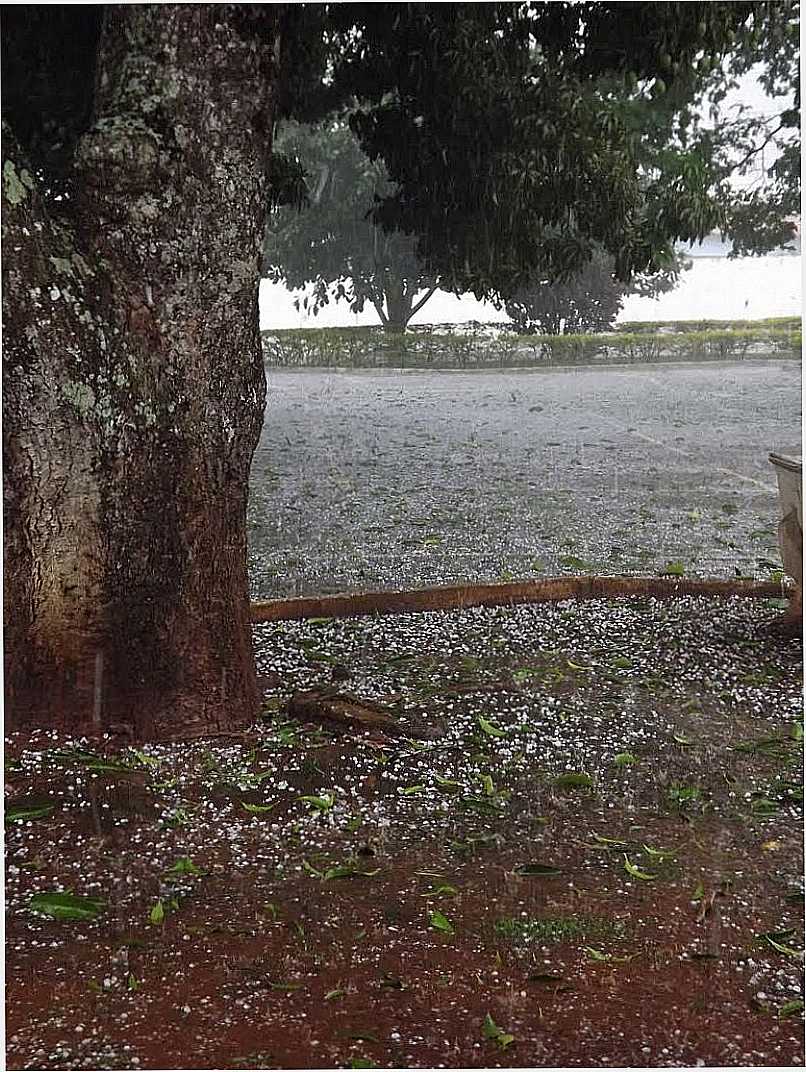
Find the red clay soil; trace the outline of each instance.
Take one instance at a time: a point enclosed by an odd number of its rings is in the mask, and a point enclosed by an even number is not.
[[[243,740],[114,748],[111,741],[69,741],[47,733],[9,735],[6,751],[7,810],[6,838],[6,1056],[8,1069],[229,1069],[342,1067],[797,1066],[803,1063],[802,663],[799,645],[763,632],[772,611],[751,600],[697,601],[586,603],[261,627],[276,682],[263,719]],[[440,735],[428,740],[311,725],[290,716],[290,698],[333,681],[346,668],[355,694],[389,703],[404,693]],[[47,919],[31,899],[56,890],[104,900],[98,917],[76,921]],[[46,801],[48,814],[25,815]]]
[[[654,881],[631,879],[622,868],[622,850],[568,835],[572,826],[603,828],[592,802],[582,802],[529,848],[492,846],[458,854],[435,848],[404,855],[369,845],[359,865],[366,875],[325,881],[308,872],[281,882],[272,873],[235,874],[221,851],[208,860],[196,892],[155,928],[133,918],[113,919],[104,924],[42,922],[37,941],[19,916],[8,919],[8,962],[7,1033],[14,1042],[8,1068],[129,1068],[194,1068],[340,1068],[366,1060],[385,1067],[486,1067],[796,1065],[802,1060],[801,1022],[782,1013],[770,983],[793,974],[786,959],[757,937],[780,926],[781,879],[775,863],[799,853],[795,841],[765,847],[751,830],[730,832],[720,824],[656,816],[624,828],[608,820],[607,833],[624,838],[635,861],[642,845],[675,846],[675,859],[639,863]],[[547,930],[540,939],[521,942],[500,921],[539,921]],[[516,869],[535,854],[558,869],[556,875],[521,877]],[[90,843],[82,851],[114,853],[114,841]],[[505,1036],[499,1041],[484,1036],[487,1015]],[[428,924],[436,910],[448,920],[449,934]],[[712,875],[696,901],[691,896],[699,873]],[[256,856],[260,845],[260,822],[255,822]],[[26,1036],[37,1046],[26,1054]]]

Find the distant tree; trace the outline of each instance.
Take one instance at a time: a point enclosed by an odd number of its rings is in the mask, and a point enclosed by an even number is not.
[[[636,275],[628,284],[616,278],[614,258],[598,248],[582,270],[564,281],[540,280],[522,289],[502,303],[519,334],[559,334],[603,332],[611,330],[627,296],[634,294],[655,298],[675,287],[681,271],[691,266],[682,256],[676,256],[668,268],[661,271]]]
[[[395,192],[382,160],[370,161],[346,122],[335,119],[318,126],[284,123],[275,141],[275,150],[286,161],[294,161],[305,176],[307,194],[302,212],[295,207],[277,206],[270,219],[264,255],[264,273],[272,282],[285,284],[289,289],[313,288],[295,303],[316,314],[331,301],[346,301],[353,312],[360,313],[368,302],[374,306],[385,331],[401,333],[438,287],[437,277],[425,271],[416,255],[416,237],[396,231],[386,232],[371,217],[376,201]]]

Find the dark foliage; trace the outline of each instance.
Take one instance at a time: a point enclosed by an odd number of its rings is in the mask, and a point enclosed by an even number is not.
[[[255,35],[276,69],[277,115],[310,122],[347,106],[351,124],[372,159],[383,161],[393,186],[376,204],[373,218],[386,229],[415,236],[420,263],[448,289],[501,298],[534,280],[566,278],[583,267],[598,246],[611,253],[619,278],[669,266],[675,239],[697,240],[717,226],[729,230],[740,250],[763,251],[787,237],[799,195],[799,90],[797,86],[797,3],[745,2],[398,4],[303,4],[283,7],[281,33],[276,35],[262,5],[222,5],[220,17],[240,20],[240,33]],[[49,174],[53,192],[69,190],[71,156],[77,139],[91,121],[95,58],[105,7],[27,5],[3,8],[3,113],[37,167]],[[782,107],[777,130],[748,118],[720,131],[707,130],[692,108],[698,92],[708,80],[715,101],[735,77],[759,59],[764,65],[763,83],[776,95],[796,88],[795,107]],[[729,175],[754,161],[759,143],[767,137],[787,137],[783,153],[768,169],[763,188],[751,188],[738,196],[728,188]],[[299,203],[303,196],[299,172],[279,158],[274,163],[276,201]],[[646,128],[642,101],[668,101]],[[256,114],[256,137],[269,137]]]
[[[90,124],[93,104],[95,70],[103,7],[99,5],[25,5],[0,6],[0,53],[2,80],[2,114],[35,167],[47,174],[53,193],[64,193],[68,189],[71,164],[77,140]]]

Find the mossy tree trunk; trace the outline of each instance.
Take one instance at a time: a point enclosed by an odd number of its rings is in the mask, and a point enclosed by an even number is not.
[[[274,15],[261,4],[262,33],[249,32],[250,7],[223,20],[215,5],[139,5],[107,8],[100,41],[92,125],[76,147],[70,215],[57,217],[8,130],[3,138],[3,389],[6,717],[9,728],[37,725],[80,733],[101,732],[120,723],[138,737],[178,738],[230,730],[255,716],[258,698],[251,643],[245,533],[248,472],[263,420],[265,392],[257,307],[272,111]]]

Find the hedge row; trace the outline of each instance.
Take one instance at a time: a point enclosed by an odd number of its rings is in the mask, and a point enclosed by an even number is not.
[[[633,334],[658,334],[734,330],[748,330],[769,329],[801,332],[801,317],[778,317],[758,320],[743,320],[733,321],[711,320],[659,322],[624,322],[616,326],[615,331]]]
[[[751,326],[678,330],[682,325],[656,325],[654,333],[619,331],[609,334],[545,336],[519,336],[491,325],[463,325],[453,332],[442,328],[419,328],[405,335],[390,335],[377,328],[288,329],[262,333],[266,365],[281,367],[340,367],[455,368],[542,367],[554,365],[640,363],[667,361],[738,359],[760,356],[800,357],[801,347],[800,320],[793,318],[785,323],[756,322]]]

